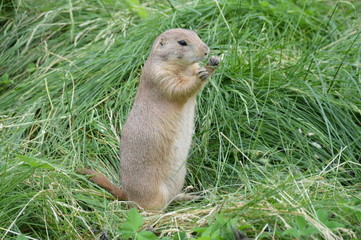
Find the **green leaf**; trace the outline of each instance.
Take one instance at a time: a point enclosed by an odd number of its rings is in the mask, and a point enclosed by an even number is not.
[[[251,228],[253,226],[249,224],[245,224],[247,225],[243,225],[236,228],[239,230],[242,230],[247,228]]]
[[[328,221],[328,212],[322,209],[321,210],[317,210],[316,213],[319,220],[323,223],[329,222]]]
[[[121,231],[125,236],[123,237],[130,237],[136,234],[143,224],[143,220],[142,217],[138,211],[134,208],[132,208],[128,213],[126,217],[126,221],[121,225]]]
[[[187,238],[186,237],[186,233],[182,231],[183,232],[180,232],[174,235],[173,240],[186,240]]]
[[[306,229],[302,230],[301,234],[304,236],[309,236],[315,234],[320,233],[318,229],[313,226],[311,226],[307,228]]]
[[[295,222],[296,226],[297,227],[289,229],[283,232],[283,235],[291,235],[296,238],[298,238],[301,236],[310,236],[310,235],[319,233],[319,230],[313,226],[308,223],[303,216],[298,216],[295,218]]]
[[[293,228],[290,228],[292,229],[289,229],[283,232],[282,235],[290,235],[296,238],[298,238],[302,235],[300,233],[297,229]]]
[[[155,240],[159,238],[153,233],[149,231],[142,231],[138,233],[137,232],[136,239],[137,240]]]
[[[261,1],[260,4],[262,7],[268,7],[270,4],[266,1]]]
[[[336,221],[330,221],[329,218],[329,213],[325,210],[321,209],[316,211],[318,218],[320,221],[321,222],[330,229],[332,230],[338,228],[343,228],[344,226],[345,225]]]
[[[202,237],[195,239],[198,240],[212,240],[212,238],[210,237],[200,236]]]
[[[325,225],[330,229],[332,230],[338,228],[344,228],[345,226],[345,225],[339,222],[335,221],[328,221]]]
[[[28,165],[35,168],[52,169],[56,169],[53,166],[44,161],[43,160],[31,157],[29,157],[21,155],[17,155],[18,158]]]
[[[304,217],[300,216],[297,216],[295,220],[296,225],[299,230],[301,231],[306,229],[307,223],[307,222]]]
[[[148,18],[149,14],[145,8],[139,1],[140,0],[127,0],[127,2],[130,6],[131,9],[137,12],[138,16],[143,19],[144,19]]]
[[[194,227],[196,228],[192,228],[191,231],[195,232],[200,233],[204,232],[206,229],[206,227]]]
[[[217,222],[222,225],[226,224],[228,222],[220,215],[216,215],[216,222]]]
[[[27,66],[27,71],[30,73],[37,71],[35,70],[37,69],[35,64],[33,63],[29,63]]]
[[[220,236],[220,228],[216,227],[214,226],[216,225],[212,225],[206,229],[207,230],[203,232],[201,236],[202,237],[210,237],[212,239],[218,239],[216,238]]]
[[[13,83],[13,80],[9,79],[9,74],[6,73],[4,74],[0,77],[0,84],[8,84]]]

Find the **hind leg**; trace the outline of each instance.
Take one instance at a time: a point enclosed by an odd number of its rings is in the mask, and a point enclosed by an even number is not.
[[[174,199],[173,201],[193,201],[198,200],[202,198],[201,196],[195,193],[179,193]]]
[[[167,206],[169,200],[169,196],[168,189],[162,184],[152,188],[148,188],[141,192],[137,191],[132,191],[132,189],[127,189],[127,193],[128,199],[132,201],[137,202],[140,207],[147,210],[160,210]]]

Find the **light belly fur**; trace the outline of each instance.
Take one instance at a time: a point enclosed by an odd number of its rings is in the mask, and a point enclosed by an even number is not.
[[[172,148],[172,152],[170,161],[171,165],[169,178],[167,180],[166,184],[169,191],[168,196],[168,201],[172,200],[177,194],[181,191],[184,184],[186,172],[186,162],[189,151],[191,144],[192,137],[194,129],[194,120],[195,102],[195,98],[190,98],[184,107],[179,117],[179,123],[178,128],[177,135],[173,144]]]

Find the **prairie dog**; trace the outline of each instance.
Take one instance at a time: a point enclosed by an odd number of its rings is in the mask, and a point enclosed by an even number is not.
[[[134,104],[123,128],[120,146],[121,181],[122,189],[117,188],[104,176],[89,169],[80,170],[82,174],[93,175],[90,179],[107,190],[119,199],[134,201],[141,207],[147,209],[162,209],[179,194],[184,184],[186,173],[186,161],[189,150],[194,129],[194,114],[196,102],[196,95],[206,83],[206,79],[213,73],[214,69],[219,63],[219,59],[213,56],[205,67],[200,67],[198,63],[209,55],[209,48],[198,36],[194,31],[177,28],[168,30],[157,37],[154,43],[149,56],[142,70],[141,78]]]

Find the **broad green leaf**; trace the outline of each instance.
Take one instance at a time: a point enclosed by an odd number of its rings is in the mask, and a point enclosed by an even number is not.
[[[295,220],[297,228],[301,230],[301,231],[305,229],[306,229],[307,223],[307,222],[303,216],[297,216]]]
[[[126,221],[121,225],[121,229],[125,234],[129,234],[133,233],[134,234],[140,229],[143,224],[143,220],[141,215],[139,213],[135,208],[132,208],[128,213],[126,217]]]
[[[301,231],[301,234],[304,236],[309,236],[315,234],[320,233],[318,229],[313,226],[311,226]]]
[[[149,231],[142,231],[138,233],[137,232],[136,239],[137,240],[155,240],[159,238],[153,233]]]
[[[329,221],[326,223],[325,224],[328,228],[332,230],[338,228],[344,228],[345,226],[345,225],[339,222],[335,221]]]
[[[300,232],[296,229],[294,228],[290,228],[292,229],[289,229],[283,232],[282,235],[288,235],[292,236],[296,238],[299,238],[301,236]]]
[[[344,227],[344,224],[340,223],[336,221],[330,221],[329,218],[329,214],[326,210],[322,209],[317,211],[316,212],[318,217],[320,221],[321,222],[330,229],[340,228]]]
[[[323,223],[326,223],[328,220],[328,212],[322,209],[320,210],[318,210],[316,211],[318,219]]]

